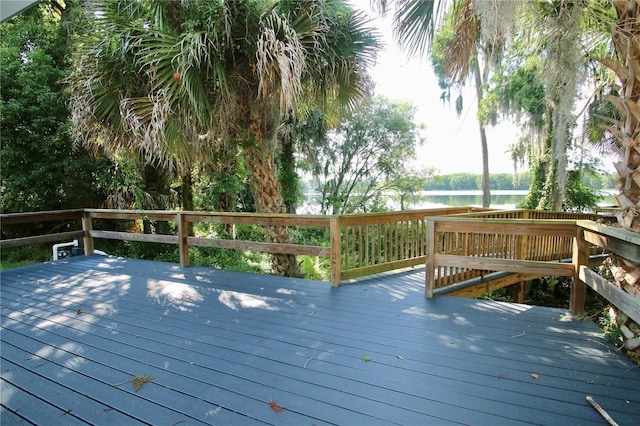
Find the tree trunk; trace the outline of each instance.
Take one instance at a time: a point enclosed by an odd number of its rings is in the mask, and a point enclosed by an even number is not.
[[[183,211],[194,211],[193,185],[193,181],[192,176],[190,170],[181,176],[181,207]],[[189,222],[187,231],[189,236],[194,236],[193,227],[193,223]]]
[[[194,210],[193,189],[193,182],[191,173],[187,172],[181,176],[181,206],[182,210],[189,211]]]
[[[612,102],[617,108],[622,120],[607,129],[618,139],[620,159],[615,165],[619,175],[619,193],[616,197],[620,208],[617,216],[619,224],[626,229],[636,233],[640,232],[640,156],[640,112],[638,108],[640,96],[640,7],[636,0],[614,0],[617,17],[617,23],[613,28],[612,38],[618,60],[603,60],[604,64],[616,72],[621,84],[620,96]],[[640,265],[630,261],[613,257],[608,266],[618,286],[632,295],[637,294],[640,287],[637,278]],[[618,312],[611,320],[613,325],[619,328],[624,338],[626,348],[638,352],[637,347],[640,342],[640,333],[630,331],[640,329],[624,312]],[[625,267],[618,267],[618,262]]]
[[[621,225],[626,228],[640,233],[640,218],[639,214],[640,196],[640,175],[637,171],[640,166],[640,120],[637,111],[640,98],[640,61],[640,7],[636,0],[619,0],[614,2],[619,23],[614,27],[613,40],[619,61],[615,61],[612,68],[617,74],[622,83],[618,108],[623,121],[618,125],[618,140],[622,149],[622,157],[616,165],[616,169],[620,175],[620,192],[617,197],[621,210],[618,218]]]
[[[274,160],[274,153],[264,149],[264,140],[260,140],[247,149],[247,157],[252,173],[252,184],[257,210],[262,213],[285,213],[284,203],[282,199],[280,182],[278,180],[277,167]],[[294,277],[301,277],[299,266],[295,255],[281,254],[273,254],[272,259],[273,274]],[[290,238],[287,227],[265,227],[267,236],[272,243],[290,243]]]
[[[481,119],[478,118],[482,152],[482,165],[483,169],[482,178],[482,197],[483,207],[487,208],[490,207],[491,201],[489,171],[488,149],[488,145],[485,126]],[[473,72],[475,79],[478,109],[480,109],[483,97],[482,77],[477,59],[473,61]]]

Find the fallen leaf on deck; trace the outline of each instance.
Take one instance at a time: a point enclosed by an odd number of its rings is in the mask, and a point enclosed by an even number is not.
[[[271,409],[277,414],[284,410],[286,408],[277,405],[275,401],[273,400],[271,400],[269,406],[270,404]]]
[[[535,373],[531,373],[531,377],[536,380],[540,379],[539,378],[539,374]]]
[[[362,355],[362,359],[366,362],[370,361],[370,356],[368,355]]]
[[[402,355],[397,355],[397,358],[401,360],[405,360],[405,357],[401,356]]]
[[[127,383],[132,383],[133,387],[136,392],[142,388],[147,383],[153,380],[153,377],[148,375],[138,375],[133,378],[125,381],[124,382],[112,385],[114,387],[118,387]]]
[[[139,376],[135,376],[132,380],[132,383],[133,387],[136,392],[144,387],[144,385],[153,380],[153,377],[148,375],[137,375]]]
[[[81,309],[78,309],[76,312],[77,315],[79,315],[85,312]]]

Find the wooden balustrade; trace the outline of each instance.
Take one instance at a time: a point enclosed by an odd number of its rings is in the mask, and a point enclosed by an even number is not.
[[[170,211],[133,211],[89,209],[5,214],[0,215],[0,224],[3,228],[0,249],[36,244],[54,243],[83,238],[85,252],[92,255],[95,238],[174,244],[179,245],[180,265],[189,266],[189,247],[196,246],[327,257],[331,259],[331,282],[335,286],[348,279],[421,264],[426,264],[425,296],[429,297],[455,290],[455,294],[472,296],[464,290],[469,284],[492,274],[508,274],[503,277],[492,278],[494,285],[498,288],[537,277],[553,275],[574,277],[569,307],[573,313],[584,311],[586,285],[594,289],[636,321],[640,323],[640,297],[636,291],[625,291],[589,269],[590,257],[599,250],[613,253],[640,265],[640,239],[637,234],[585,219],[603,220],[602,216],[525,210],[496,211],[468,208],[446,208],[391,213],[320,216]],[[197,222],[234,225],[247,224],[268,227],[313,227],[330,229],[327,246],[296,244],[282,244],[189,235],[190,225]],[[96,219],[98,224],[110,220],[142,220],[175,222],[178,235],[163,235],[93,229]],[[36,231],[45,233],[7,239],[5,230],[21,224],[33,224]],[[44,223],[53,225],[38,230],[35,226]],[[615,221],[612,216],[603,221]]]
[[[625,279],[616,284],[601,276],[592,269],[592,260],[599,262],[609,253],[613,253],[634,265],[640,265],[640,235],[608,224],[615,223],[614,216],[591,216],[598,221],[584,219],[587,214],[515,211],[475,213],[453,217],[427,217],[427,246],[425,280],[425,296],[430,297],[475,284],[477,278],[487,274],[508,274],[516,279],[511,281],[504,276],[493,276],[492,280],[496,286],[505,286],[521,280],[544,276],[565,276],[573,278],[570,297],[570,312],[579,313],[584,311],[586,286],[592,288],[636,322],[640,324],[640,299],[638,269],[631,275],[632,283]]]
[[[436,266],[435,261],[447,261],[447,264],[437,264],[437,288],[482,275],[498,267],[502,270],[510,265],[496,260],[557,261],[571,256],[571,236],[561,235],[555,230],[551,234],[538,220],[552,217],[591,218],[586,215],[518,210],[500,211],[464,207],[383,213],[330,216],[242,213],[197,212],[144,210],[134,211],[94,209],[8,214],[0,215],[1,225],[58,220],[82,221],[82,230],[18,238],[0,240],[0,249],[24,245],[66,241],[83,237],[85,253],[93,253],[94,239],[110,239],[158,243],[178,244],[181,265],[189,266],[189,247],[196,246],[326,257],[331,259],[331,282],[335,286],[346,280],[401,268],[424,264]],[[232,226],[246,224],[268,227],[313,227],[329,229],[329,239],[326,245],[285,244],[189,235],[190,225],[197,222],[226,224]],[[176,231],[173,235],[164,235],[111,231],[95,228],[114,220],[174,222]],[[507,222],[494,221],[520,219],[516,227],[505,227]],[[529,217],[528,233],[521,231],[523,217]],[[441,219],[445,216],[457,218],[450,221]],[[455,257],[467,258],[462,264]],[[436,231],[434,216],[439,217]],[[566,274],[565,266],[558,266]]]
[[[566,252],[556,249],[554,245],[564,247],[567,243],[572,247],[572,240],[576,234],[575,221],[563,220],[505,219],[460,217],[427,218],[430,227],[427,237],[428,254],[426,264],[426,282],[425,295],[432,298],[436,289],[485,275],[493,271],[500,271],[546,275],[572,276],[574,272],[572,264],[565,264],[560,261],[573,255],[571,249]]]
[[[528,210],[502,210],[478,212],[449,216],[447,224],[440,222],[438,234],[427,236],[433,239],[433,254],[442,259],[441,255],[455,256],[459,259],[466,257],[554,262],[558,262],[572,257],[574,235],[565,236],[553,233],[548,234],[535,232],[546,221],[589,219],[595,219],[600,216],[590,214]],[[432,288],[429,292],[443,293],[454,289],[454,283],[458,295],[472,296],[537,277],[535,273],[518,272],[518,276],[505,277],[492,283],[490,288],[479,284],[487,281],[483,278],[496,269],[466,262],[462,264],[459,262],[455,264],[434,264],[433,283],[428,283]],[[506,233],[504,226],[512,222],[517,227],[525,227],[529,224],[536,224],[529,233],[520,232]],[[469,225],[473,231],[457,224],[485,223],[477,228]],[[480,265],[489,265],[492,261],[480,261]],[[475,282],[479,283],[473,290],[470,285]],[[461,283],[469,284],[466,291]]]
[[[85,252],[91,255],[94,251],[94,239],[109,239],[155,243],[178,244],[181,266],[189,265],[189,247],[195,246],[312,256],[329,257],[331,261],[331,282],[335,286],[348,279],[424,263],[425,244],[424,217],[432,215],[460,214],[484,210],[469,207],[433,209],[387,213],[359,214],[332,216],[243,213],[199,212],[143,210],[120,210],[90,209],[54,212],[21,213],[0,215],[1,225],[51,220],[72,219],[82,223],[82,230],[66,233],[0,240],[0,249],[24,245],[66,241],[82,237]],[[274,243],[188,235],[190,225],[198,222],[234,225],[248,224],[260,226],[329,228],[329,239],[326,246],[297,244],[278,244]],[[174,235],[164,235],[96,229],[94,225],[116,220],[173,222],[177,231]]]
[[[83,209],[81,209],[55,211],[14,213],[0,215],[0,225],[5,229],[15,225],[30,224],[31,228],[29,233],[37,232],[37,235],[32,235],[7,239],[5,237],[5,231],[2,232],[2,240],[0,240],[0,249],[5,249],[24,246],[34,244],[41,244],[56,243],[83,238],[84,232],[81,228],[81,222],[83,215]],[[36,225],[40,225],[41,229],[34,229]],[[49,228],[44,227],[45,224],[51,224]]]
[[[341,242],[340,247],[340,281],[371,275],[378,273],[424,264],[426,252],[426,223],[425,218],[429,216],[459,214],[486,210],[467,207],[461,208],[442,208],[384,213],[362,214],[351,214],[339,216],[341,233],[339,237]]]

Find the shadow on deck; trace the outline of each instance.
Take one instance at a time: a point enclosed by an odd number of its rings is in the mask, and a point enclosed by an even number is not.
[[[572,319],[565,310],[443,296],[433,299],[424,298],[424,271],[380,275],[335,289],[326,283],[195,267],[185,268],[158,262],[89,256],[1,271],[2,359],[2,424],[137,424],[406,424],[602,424],[606,423],[584,398],[590,394],[620,424],[637,424],[640,407],[640,370],[605,340],[593,322]],[[134,390],[134,377],[150,379],[139,390]]]

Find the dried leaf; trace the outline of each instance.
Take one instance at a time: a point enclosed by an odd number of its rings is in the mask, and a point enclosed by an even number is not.
[[[539,374],[535,373],[531,373],[531,377],[536,380],[540,379],[539,378]]]
[[[76,311],[76,315],[80,315],[81,314],[85,312],[81,309],[79,309]]]
[[[136,392],[144,387],[144,385],[153,380],[153,377],[148,375],[138,375],[133,378],[132,383],[133,387]]]
[[[368,355],[362,355],[362,359],[366,362],[370,361],[370,356]]]
[[[285,410],[285,408],[276,404],[277,403],[273,400],[271,400],[269,404],[271,409],[277,414],[284,410]]]
[[[405,357],[401,356],[402,355],[397,355],[397,358],[401,360],[405,360]]]

